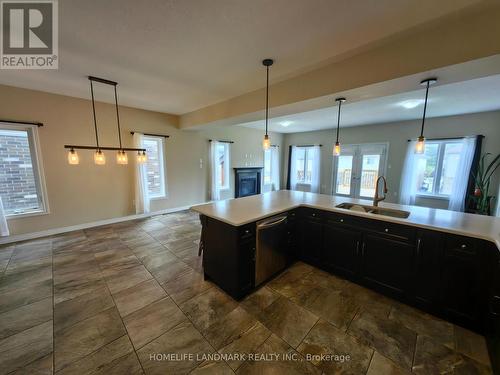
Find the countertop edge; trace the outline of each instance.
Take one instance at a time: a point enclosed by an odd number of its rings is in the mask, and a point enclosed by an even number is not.
[[[204,205],[197,205],[190,207],[191,210],[233,226],[237,227],[252,223],[259,220],[275,215],[294,209],[301,207],[311,208],[331,212],[343,214],[370,219],[375,220],[398,224],[411,226],[426,229],[435,230],[446,233],[471,237],[491,242],[496,245],[497,248],[500,252],[500,239],[493,238],[476,233],[468,232],[461,230],[455,230],[448,228],[441,227],[405,221],[402,219],[378,215],[378,216],[368,213],[354,211],[332,207],[317,206],[313,204],[303,203],[292,205],[282,210],[276,210],[254,218],[240,222],[232,222],[216,215],[211,215],[196,208]]]

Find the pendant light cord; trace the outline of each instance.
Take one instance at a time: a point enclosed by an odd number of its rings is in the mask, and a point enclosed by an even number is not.
[[[121,150],[122,148],[121,131],[120,124],[119,111],[118,107],[117,94],[117,87],[118,86],[114,85],[115,103],[117,119],[117,123],[119,140],[119,146]]]
[[[268,121],[269,103],[269,66],[266,66],[266,129],[265,134],[267,137],[268,133]]]
[[[94,125],[95,129],[96,141],[97,148],[99,151],[99,142],[97,125],[96,116],[95,106],[94,95],[93,84],[91,79],[90,81],[91,91],[92,105],[93,113]]]
[[[339,135],[340,118],[341,110],[342,100],[339,100],[338,118],[337,130],[336,143],[338,143]]]
[[[423,137],[424,129],[426,114],[427,103],[428,99],[428,95],[430,83],[430,81],[427,81],[426,84],[426,92],[424,104],[423,118],[422,119],[421,132],[420,137]]]

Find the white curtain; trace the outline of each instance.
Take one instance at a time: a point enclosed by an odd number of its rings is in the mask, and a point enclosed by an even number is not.
[[[465,202],[469,177],[476,146],[476,137],[465,137],[462,142],[462,149],[460,155],[460,159],[458,163],[457,168],[451,189],[451,191],[448,209],[450,210],[463,212],[465,207]]]
[[[274,191],[280,190],[280,158],[279,147],[271,147],[271,172],[272,190],[276,190]]]
[[[219,142],[214,140],[210,142],[209,158],[210,178],[210,199],[213,201],[220,200],[220,187],[218,183],[220,179],[220,171],[217,167],[218,162],[217,157],[217,147]]]
[[[9,236],[9,231],[5,214],[1,197],[0,198],[0,236]]]
[[[290,190],[297,190],[297,146],[292,146],[291,149],[290,166],[289,171],[290,169],[290,177],[289,175],[290,183]]]
[[[146,163],[136,163],[135,180],[135,200],[136,214],[142,214],[150,212],[150,199],[148,193],[147,178],[147,174]],[[143,139],[144,135],[140,133],[135,132],[133,136],[134,148],[143,148]]]
[[[416,168],[418,159],[420,158],[422,154],[415,154],[416,141],[408,142],[408,146],[402,172],[400,191],[400,203],[407,205],[415,205],[416,201],[417,187],[417,177]]]
[[[308,148],[307,154],[308,152],[308,159],[312,161],[311,187],[311,192],[316,193],[320,193],[320,177],[321,155],[321,150],[320,146],[315,146]]]

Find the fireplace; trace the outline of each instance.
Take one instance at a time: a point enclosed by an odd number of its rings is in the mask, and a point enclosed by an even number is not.
[[[261,193],[261,167],[246,167],[244,168],[234,168],[235,172],[235,198],[243,197],[248,196],[259,194]]]

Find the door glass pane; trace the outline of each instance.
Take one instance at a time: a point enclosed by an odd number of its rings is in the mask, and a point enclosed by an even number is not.
[[[339,155],[338,158],[338,163],[336,181],[336,187],[335,192],[338,194],[344,194],[349,195],[351,192],[351,181],[353,162],[353,155]]]
[[[445,147],[441,175],[439,191],[439,194],[450,195],[451,193],[453,183],[456,173],[459,161],[460,161],[460,154],[462,150],[462,143],[449,143],[444,145]]]
[[[423,194],[431,194],[434,192],[437,168],[439,149],[439,144],[429,143],[425,145],[425,151],[423,156],[418,159],[417,166],[417,192]]]
[[[305,165],[305,149],[303,148],[298,148],[294,151],[297,153],[296,156],[296,168],[297,174],[296,178],[297,182],[302,183],[306,182],[305,181],[305,173],[304,169]]]
[[[313,159],[312,159],[314,151],[308,150],[306,152],[306,164],[305,183],[311,183],[312,181],[312,175],[313,163]]]
[[[362,159],[362,163],[360,185],[360,196],[365,197],[373,197],[375,192],[376,185],[376,181],[378,177],[378,173],[380,164],[380,155],[373,154],[375,155],[363,155]]]

